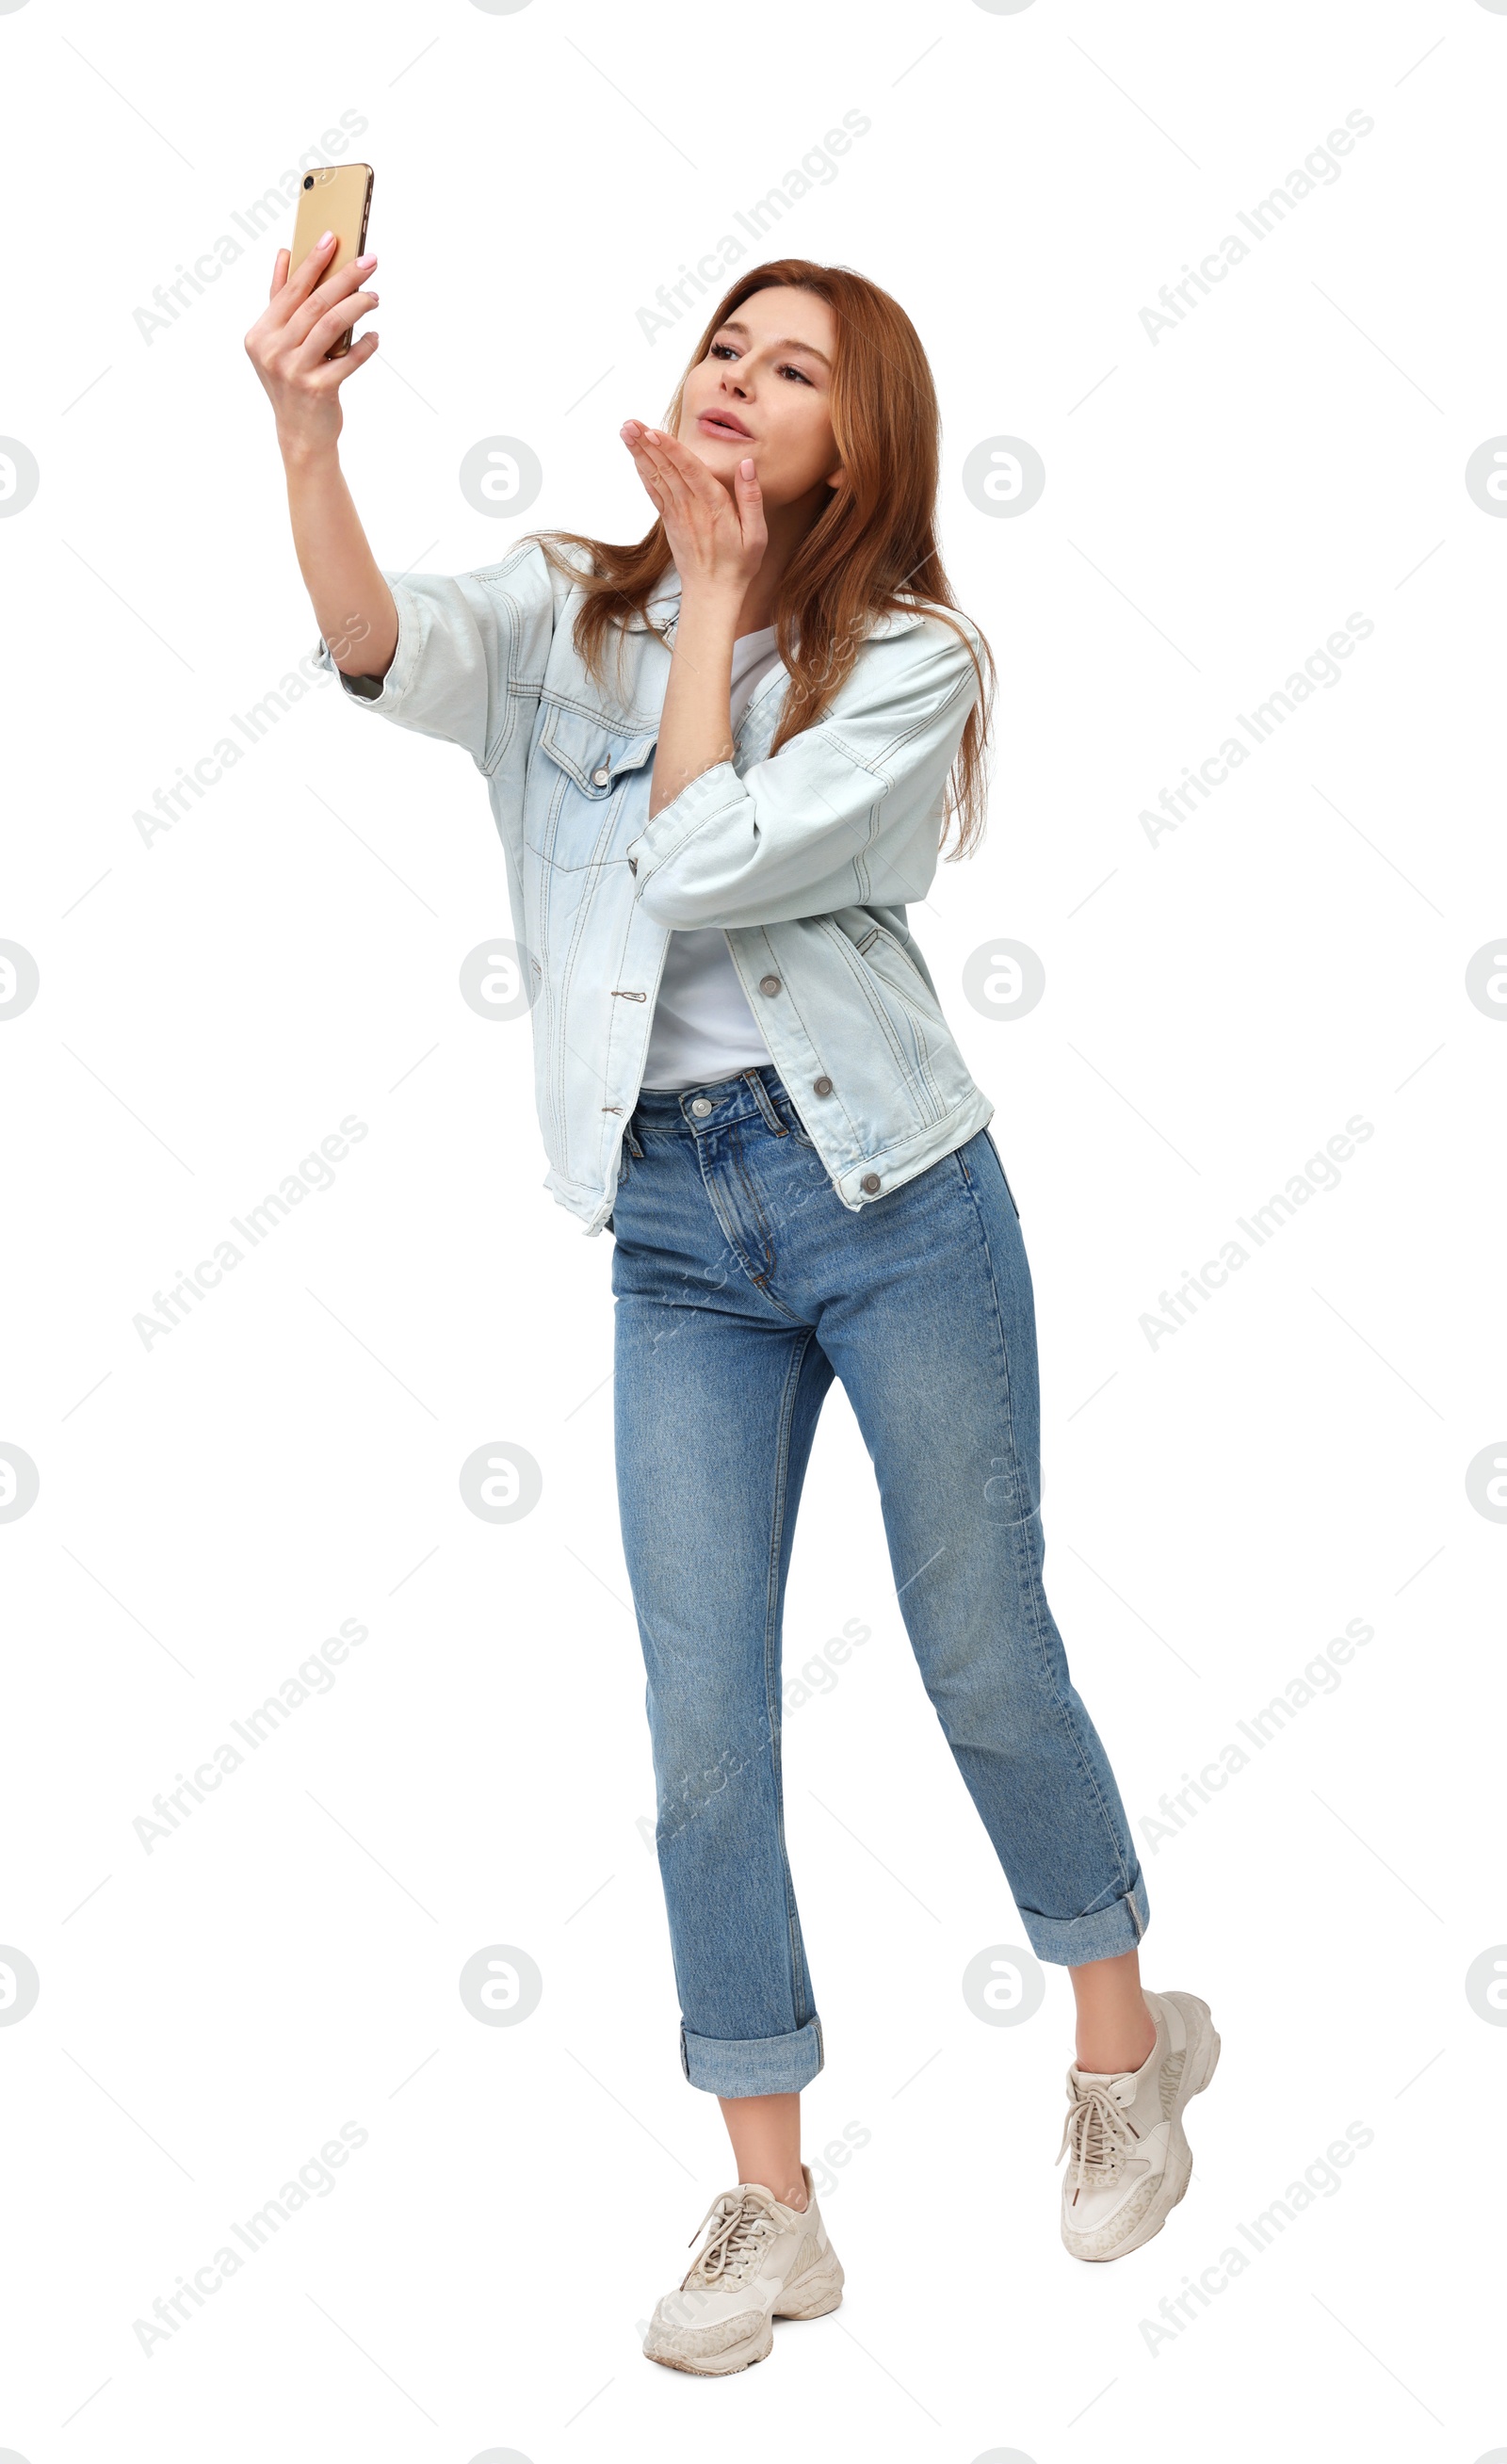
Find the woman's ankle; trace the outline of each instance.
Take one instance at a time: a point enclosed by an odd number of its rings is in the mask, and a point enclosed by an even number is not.
[[[1156,2041],[1156,2021],[1140,1982],[1138,1957],[1134,1950],[1074,1968],[1071,1972],[1076,2003],[1076,2065],[1078,2069],[1106,2076],[1137,2071],[1150,2056]]]
[[[1077,2036],[1076,2068],[1101,2075],[1119,2075],[1137,2072],[1149,2057],[1156,2044],[1156,2023],[1148,2008],[1144,2007],[1136,2022],[1129,2017],[1112,2024],[1098,2019],[1092,2025],[1080,2024]]]

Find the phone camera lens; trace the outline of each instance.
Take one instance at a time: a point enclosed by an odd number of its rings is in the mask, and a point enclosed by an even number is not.
[[[302,183],[304,189],[311,189],[315,184],[312,175],[307,175]]]

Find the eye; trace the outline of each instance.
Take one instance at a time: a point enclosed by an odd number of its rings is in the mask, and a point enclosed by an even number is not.
[[[725,357],[734,359],[738,356],[734,346],[718,342],[713,342],[709,352],[709,358]]]
[[[802,385],[811,385],[812,381],[802,370],[790,363],[786,363],[775,372],[783,376],[796,376]]]

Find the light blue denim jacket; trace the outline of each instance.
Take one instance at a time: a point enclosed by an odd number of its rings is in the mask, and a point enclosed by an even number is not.
[[[924,897],[937,868],[943,788],[977,690],[972,663],[956,631],[919,606],[875,620],[823,718],[769,757],[790,675],[780,663],[756,687],[736,734],[733,756],[700,774],[649,821],[649,781],[680,600],[677,578],[648,607],[667,641],[641,618],[622,628],[600,687],[578,656],[571,634],[581,593],[526,539],[495,565],[458,577],[388,575],[400,620],[396,652],[384,679],[340,678],[354,707],[466,748],[486,779],[507,862],[514,933],[533,982],[536,1098],[555,1196],[595,1233],[608,1221],[618,1185],[622,1134],[638,1094],[669,930],[720,926],[773,1060],[844,1205],[855,1212],[927,1168],[984,1128],[994,1109],[965,1068],[906,920],[906,902]]]

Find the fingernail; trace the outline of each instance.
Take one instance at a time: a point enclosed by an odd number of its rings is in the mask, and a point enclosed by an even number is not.
[[[640,432],[641,424],[635,420],[630,418],[624,421],[622,425],[620,432],[625,438]]]
[[[370,253],[360,257],[357,261],[358,271],[363,272],[375,266],[377,259],[376,253]]]
[[[317,250],[322,250],[331,242],[335,235],[332,231],[326,231],[315,244]]]

